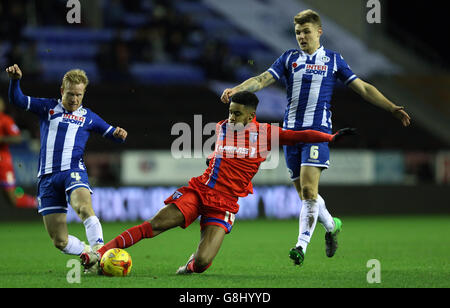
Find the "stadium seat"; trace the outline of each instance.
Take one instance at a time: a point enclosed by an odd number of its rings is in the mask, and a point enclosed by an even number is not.
[[[190,47],[185,47],[180,50],[180,56],[183,61],[189,62],[193,62],[198,60],[201,56],[202,51],[201,50],[200,48]]]
[[[149,15],[140,13],[127,13],[122,17],[122,21],[125,27],[137,28],[145,25],[149,20]]]
[[[163,84],[193,84],[200,83],[205,81],[205,75],[202,69],[195,66],[183,64],[158,64],[136,63],[131,66],[131,72],[138,82],[144,83]]]
[[[46,81],[60,81],[66,72],[69,70],[77,68],[85,70],[87,74],[90,81],[95,82],[99,80],[99,76],[97,68],[95,62],[87,61],[50,61],[46,60],[42,61],[43,73],[43,79]]]
[[[208,37],[213,37],[222,38],[232,36],[238,36],[238,31],[231,23],[226,20],[217,18],[216,16],[209,16],[211,17],[202,18],[197,21],[204,32],[208,34]]]
[[[241,35],[237,35],[239,36],[231,36],[226,39],[228,47],[229,47],[232,53],[237,55],[246,57],[247,56],[252,52],[256,50],[267,50],[267,48],[259,41],[249,36]]]
[[[114,31],[110,29],[89,29],[81,28],[59,27],[26,27],[23,32],[24,37],[30,39],[38,41],[53,42],[61,42],[66,43],[71,42],[75,43],[92,42],[99,42],[110,41],[114,36]]]
[[[197,17],[201,16],[210,15],[211,13],[209,9],[206,5],[199,1],[200,2],[188,1],[175,1],[174,6],[175,10],[180,13]]]
[[[94,59],[98,51],[98,45],[94,43],[82,44],[62,44],[51,42],[45,42],[39,41],[37,48],[39,58],[43,60],[90,60]]]

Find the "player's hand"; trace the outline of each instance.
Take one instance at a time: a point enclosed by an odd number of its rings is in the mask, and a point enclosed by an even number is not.
[[[14,79],[21,79],[22,77],[22,73],[18,65],[16,64],[14,64],[14,65],[7,68],[6,67],[6,71],[8,74],[9,78]]]
[[[410,125],[411,118],[410,117],[404,110],[404,107],[402,106],[395,106],[391,111],[394,116],[395,117],[401,121],[404,127],[406,127]]]
[[[237,91],[231,88],[228,88],[224,90],[221,97],[221,101],[226,104],[228,104],[229,103],[231,98]]]
[[[340,139],[344,136],[349,135],[356,135],[356,128],[345,128],[338,130],[334,135],[333,133],[333,137],[332,141],[334,142]]]
[[[118,127],[117,127],[114,132],[113,135],[115,138],[119,138],[125,141],[126,137],[127,139],[127,134],[128,134],[126,130],[122,128]]]

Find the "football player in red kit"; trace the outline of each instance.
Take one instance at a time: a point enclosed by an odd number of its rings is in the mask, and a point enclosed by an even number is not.
[[[331,142],[344,135],[353,133],[353,129],[342,129],[333,135],[312,130],[297,131],[283,130],[276,126],[260,123],[255,120],[255,115],[258,99],[255,94],[245,91],[234,94],[229,107],[229,118],[218,123],[216,127],[216,144],[214,153],[210,156],[208,167],[201,176],[192,178],[187,186],[179,188],[163,203],[167,204],[152,218],[140,225],[130,228],[109,242],[96,253],[92,252],[81,254],[82,264],[87,268],[97,264],[102,255],[108,250],[114,248],[128,248],[144,238],[152,238],[171,228],[178,227],[186,228],[200,216],[201,238],[197,249],[186,264],[178,269],[177,274],[202,273],[209,267],[220,248],[225,235],[231,231],[234,222],[234,218],[239,209],[237,202],[239,197],[244,197],[253,192],[251,180],[257,172],[261,163],[266,159],[272,145],[294,144],[302,142]]]
[[[24,208],[28,207],[35,208],[37,207],[37,202],[36,198],[24,193],[22,196],[16,196],[16,184],[13,161],[9,148],[9,144],[17,144],[21,142],[22,138],[19,129],[12,118],[8,115],[4,113],[5,105],[4,101],[0,96],[0,190],[2,190],[7,200],[10,205]]]

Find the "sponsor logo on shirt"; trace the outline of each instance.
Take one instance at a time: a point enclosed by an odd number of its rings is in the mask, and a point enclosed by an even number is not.
[[[229,146],[217,145],[216,147],[216,151],[221,154],[225,153],[225,157],[227,157],[227,155],[231,155],[232,158],[235,154],[236,155],[244,157],[255,157],[255,156],[257,152],[257,148],[253,147],[247,148],[243,147]]]
[[[328,68],[328,66],[326,65],[320,65],[310,64],[306,64],[305,73],[306,74],[313,74],[317,75],[326,76]]]
[[[306,64],[297,65],[299,64],[295,63],[295,61],[292,65],[293,73],[302,70],[304,70],[304,74],[313,75],[318,75],[325,76],[327,75],[328,67],[327,65]]]
[[[66,113],[62,115],[62,122],[65,123],[75,124],[81,126],[83,126],[86,118],[81,116],[77,116],[72,114],[68,114]]]

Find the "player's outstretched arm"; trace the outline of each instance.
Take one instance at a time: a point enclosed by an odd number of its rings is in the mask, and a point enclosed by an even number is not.
[[[357,93],[367,101],[393,114],[393,116],[400,120],[405,127],[409,126],[411,119],[409,115],[404,111],[404,106],[398,106],[393,103],[384,96],[377,88],[370,84],[358,78],[349,84],[349,87]]]
[[[304,143],[310,143],[333,142],[340,140],[343,136],[350,135],[356,135],[356,128],[346,128],[339,130],[334,134],[329,134],[318,131],[312,130],[295,131],[289,130],[283,130],[279,127],[279,145],[294,145],[301,142]]]
[[[9,101],[13,104],[23,109],[28,109],[28,99],[22,92],[20,88],[20,82],[19,82],[22,77],[22,72],[18,65],[14,63],[14,65],[7,67],[6,71],[10,79],[10,81],[8,93]]]
[[[248,79],[242,83],[232,88],[228,88],[224,90],[221,97],[221,101],[226,104],[230,102],[230,98],[236,93],[241,91],[245,91],[256,92],[270,85],[275,82],[274,77],[267,70],[265,72],[257,76]]]
[[[339,130],[334,134],[332,135],[332,139],[331,141],[335,142],[339,140],[344,136],[352,135],[356,135],[356,128],[344,128]]]

